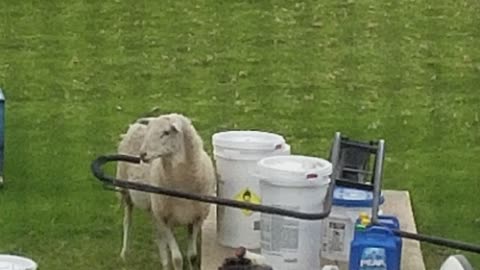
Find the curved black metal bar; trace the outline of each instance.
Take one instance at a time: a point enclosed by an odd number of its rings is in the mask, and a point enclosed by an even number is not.
[[[472,252],[476,253],[480,253],[480,245],[473,244],[455,240],[447,239],[442,237],[432,236],[415,233],[407,232],[399,230],[392,230],[394,234],[400,237],[419,241],[441,246]]]
[[[331,211],[335,181],[333,177],[324,203],[324,212],[318,213],[305,213],[287,210],[279,208],[242,202],[218,197],[193,194],[176,190],[168,189],[117,179],[111,176],[105,174],[102,168],[106,163],[113,162],[121,162],[140,163],[140,158],[132,156],[115,154],[117,155],[107,155],[101,156],[94,160],[91,165],[91,169],[95,177],[107,185],[153,193],[193,200],[236,208],[249,209],[249,210],[307,220],[319,220],[328,217]],[[476,253],[480,253],[480,245],[472,244],[454,240],[447,239],[442,237],[431,236],[396,230],[392,230],[394,234],[400,237],[411,239],[428,243],[457,249]]]
[[[335,184],[334,180],[332,178],[324,203],[324,208],[323,212],[315,213],[306,213],[293,211],[275,207],[254,204],[216,197],[189,193],[177,190],[164,188],[117,179],[111,176],[105,174],[102,168],[106,163],[113,162],[121,162],[140,163],[140,158],[132,156],[115,154],[117,155],[107,155],[101,156],[94,160],[91,165],[91,169],[95,177],[97,178],[105,184],[127,189],[130,189],[169,196],[198,201],[231,207],[251,210],[269,214],[273,214],[306,220],[320,220],[329,216],[331,209],[333,198],[333,191]]]

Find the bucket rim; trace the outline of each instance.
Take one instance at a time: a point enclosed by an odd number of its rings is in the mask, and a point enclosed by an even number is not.
[[[277,179],[273,181],[270,179],[260,178],[259,181],[260,185],[265,184],[267,184],[271,186],[283,187],[300,188],[321,187],[330,185],[331,181],[331,179],[326,177],[321,181],[309,181],[311,182],[304,181],[292,180],[276,178]]]
[[[261,159],[265,157],[281,155],[290,155],[291,151],[291,146],[288,144],[284,144],[282,148],[272,151],[268,151],[237,149],[217,149],[219,148],[213,150],[213,156],[215,160],[220,159],[226,160],[247,161],[252,161],[257,162]]]
[[[38,264],[36,262],[29,258],[22,256],[7,254],[0,254],[0,263],[4,263],[9,264],[13,266],[18,266],[26,270],[34,270],[38,268]]]
[[[319,174],[319,176],[329,176],[332,172],[332,164],[328,160],[321,158],[317,157],[300,155],[296,154],[285,156],[274,156],[266,157],[260,160],[257,164],[259,168],[263,169],[267,169],[271,171],[275,171],[288,173],[293,174],[315,172]],[[287,160],[295,162],[296,161],[305,161],[310,162],[315,165],[320,165],[320,167],[316,167],[311,169],[298,170],[294,170],[283,167],[268,165],[273,161],[282,161]]]
[[[220,148],[240,150],[274,151],[278,149],[283,147],[286,143],[284,137],[278,134],[273,133],[264,131],[252,130],[231,130],[215,133],[212,137],[212,143],[215,148]]]
[[[272,184],[279,184],[283,186],[294,186],[303,185],[307,186],[316,185],[326,185],[330,183],[330,176],[332,172],[332,164],[327,160],[317,157],[298,155],[280,155],[278,156],[265,157],[257,162],[257,171],[256,173],[258,177]],[[314,167],[312,168],[300,168],[290,169],[286,166],[273,165],[273,161],[287,161],[296,162],[302,165],[308,162]]]

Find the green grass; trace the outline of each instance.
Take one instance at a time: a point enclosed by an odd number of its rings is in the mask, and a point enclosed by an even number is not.
[[[419,232],[480,243],[480,170],[480,119],[478,106],[480,99],[480,4],[477,0],[324,1],[135,1],[131,0],[25,1],[2,0],[0,4],[0,85],[7,95],[6,154],[6,186],[0,192],[0,251],[14,251],[33,257],[45,269],[159,269],[158,253],[151,239],[150,225],[146,216],[137,212],[134,223],[133,250],[126,265],[118,259],[121,233],[121,212],[112,193],[104,191],[88,170],[91,160],[100,154],[114,152],[119,135],[134,118],[155,106],[164,111],[182,112],[192,117],[211,152],[211,134],[225,129],[259,129],[284,134],[296,153],[326,157],[335,130],[360,139],[386,139],[387,157],[385,167],[385,187],[410,190]],[[428,269],[435,269],[453,250],[422,244]],[[480,256],[467,254],[476,266],[480,266]]]

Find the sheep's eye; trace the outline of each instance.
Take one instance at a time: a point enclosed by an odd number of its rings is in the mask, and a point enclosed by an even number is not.
[[[171,133],[168,131],[164,131],[163,134],[165,136],[167,136]]]

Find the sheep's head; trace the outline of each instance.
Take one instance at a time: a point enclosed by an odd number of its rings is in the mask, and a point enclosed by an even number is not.
[[[183,137],[181,123],[176,118],[169,115],[165,115],[157,118],[150,118],[143,124],[147,124],[147,129],[144,141],[140,150],[141,156],[140,156],[143,161],[148,163],[155,159],[162,157],[167,157],[179,153],[183,150]]]

